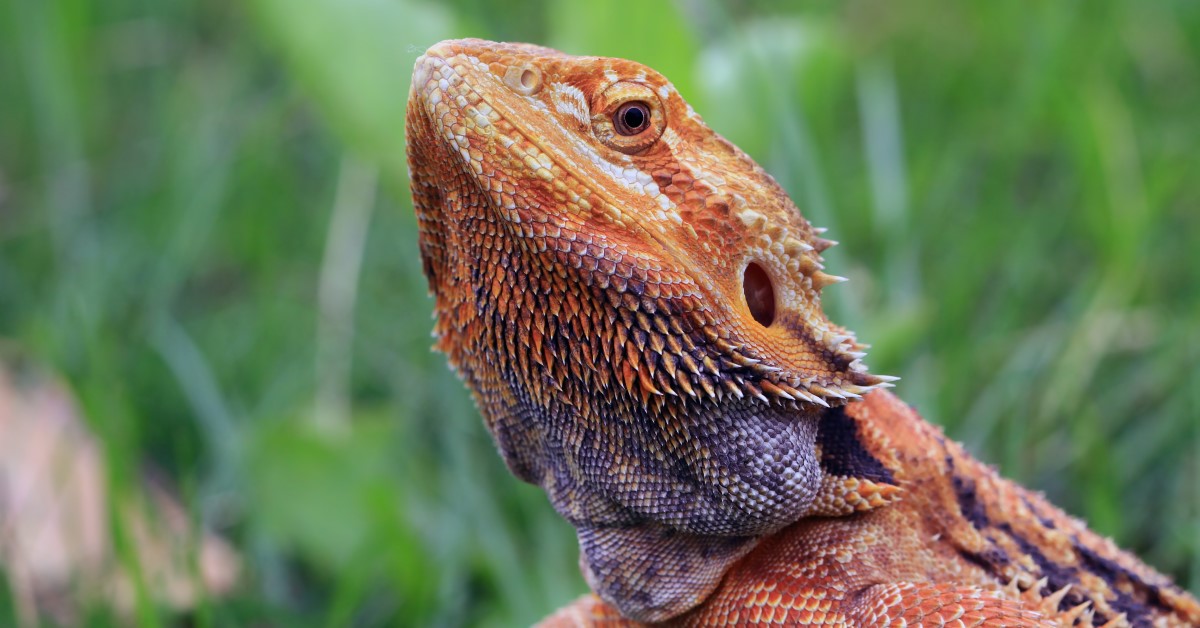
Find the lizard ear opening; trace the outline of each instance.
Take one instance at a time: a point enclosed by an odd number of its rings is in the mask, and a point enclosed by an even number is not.
[[[762,266],[754,262],[750,262],[746,267],[743,277],[743,287],[745,299],[750,312],[755,321],[765,327],[769,327],[774,321],[776,306],[774,289],[770,277]]]

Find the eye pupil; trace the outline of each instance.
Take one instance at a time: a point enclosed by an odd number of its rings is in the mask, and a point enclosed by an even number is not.
[[[614,117],[614,125],[618,133],[622,135],[635,135],[646,129],[649,125],[650,113],[649,108],[644,102],[631,102],[621,106]]]
[[[638,128],[642,126],[645,117],[643,112],[639,109],[635,107],[631,107],[626,110],[624,114],[624,121],[626,125],[631,128]]]

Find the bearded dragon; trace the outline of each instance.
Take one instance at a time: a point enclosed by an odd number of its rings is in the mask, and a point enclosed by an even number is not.
[[[865,344],[826,317],[819,302],[822,289],[843,279],[824,271],[821,253],[833,244],[806,220],[775,180],[740,150],[709,128],[662,75],[631,60],[572,56],[534,45],[459,40],[437,43],[416,61],[406,118],[408,159],[423,267],[435,300],[437,345],[470,389],[505,462],[518,478],[542,486],[555,509],[577,529],[583,573],[593,592],[552,616],[545,625],[636,625],[641,622],[707,625],[1197,626],[1200,604],[1166,578],[1030,491],[1000,477],[886,390],[894,378],[869,373],[863,362]]]

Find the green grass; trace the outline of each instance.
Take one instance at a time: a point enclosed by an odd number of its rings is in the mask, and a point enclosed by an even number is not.
[[[162,1],[10,0],[0,7],[0,337],[13,339],[68,379],[115,464],[111,482],[126,488],[144,465],[160,469],[180,487],[195,515],[234,541],[250,565],[245,584],[232,598],[207,600],[199,625],[526,625],[583,590],[572,532],[536,490],[508,476],[464,389],[430,348],[431,306],[420,271],[403,155],[403,110],[412,60],[438,38],[469,36],[540,42],[573,52],[633,57],[665,72],[711,125],[755,156],[787,187],[807,217],[844,243],[828,254],[830,269],[853,280],[828,292],[831,315],[873,344],[872,369],[902,376],[898,393],[1005,474],[1037,489],[1196,591],[1200,589],[1200,190],[1195,139],[1200,133],[1200,7],[1186,1],[1055,3],[812,3],[805,11],[774,3],[510,3],[349,0]],[[145,605],[142,623],[172,618]]]

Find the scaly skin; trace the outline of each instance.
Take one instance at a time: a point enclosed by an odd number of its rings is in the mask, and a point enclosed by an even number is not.
[[[1200,604],[1165,578],[1039,497],[999,477],[884,389],[893,378],[868,374],[855,336],[828,321],[820,307],[820,290],[841,279],[823,272],[820,253],[829,247],[768,174],[703,123],[663,76],[632,61],[567,55],[535,46],[463,40],[434,45],[416,64],[407,120],[409,162],[424,268],[436,301],[438,347],[466,381],[511,471],[544,489],[555,508],[578,529],[583,573],[595,592],[547,619],[546,625],[621,625],[665,621],[682,625],[779,623],[858,626],[949,623],[980,626],[1200,625]]]

